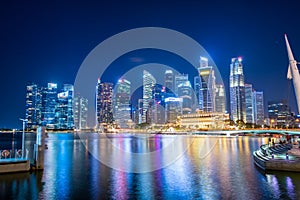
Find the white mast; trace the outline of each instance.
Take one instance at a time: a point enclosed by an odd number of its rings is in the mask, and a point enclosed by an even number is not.
[[[300,77],[299,72],[297,66],[297,61],[295,60],[291,50],[291,48],[288,41],[287,36],[285,33],[285,38],[288,55],[289,61],[288,71],[287,78],[289,79],[293,79],[293,82],[296,99],[298,108],[298,115],[300,112]]]

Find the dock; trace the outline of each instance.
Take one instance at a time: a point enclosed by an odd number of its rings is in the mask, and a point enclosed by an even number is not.
[[[277,144],[272,146],[266,145],[261,145],[259,149],[253,152],[254,163],[260,168],[265,171],[271,170],[280,171],[300,172],[300,149],[298,145],[288,144]]]

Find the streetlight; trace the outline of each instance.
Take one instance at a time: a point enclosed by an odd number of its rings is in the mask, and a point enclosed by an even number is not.
[[[23,126],[22,139],[22,157],[24,160],[25,148],[25,123],[29,120],[25,119],[21,119],[21,118],[19,119],[23,122]]]

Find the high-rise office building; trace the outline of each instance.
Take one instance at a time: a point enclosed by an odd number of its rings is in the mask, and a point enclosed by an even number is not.
[[[263,125],[264,123],[264,103],[263,92],[261,91],[253,91],[253,107],[254,123],[258,125]]]
[[[43,125],[45,125],[47,129],[54,129],[55,127],[55,114],[57,103],[57,95],[58,91],[57,84],[55,83],[48,83],[47,88],[44,88],[43,91],[43,114]]]
[[[38,84],[30,83],[32,84],[28,84],[26,88],[26,117],[27,121],[26,126],[28,129],[36,129],[39,124],[40,126],[40,124],[42,120],[41,116],[42,102],[42,97],[40,88],[36,85]]]
[[[202,108],[202,100],[201,102],[199,101],[200,97],[200,78],[199,76],[195,76],[194,79],[194,88],[195,96],[194,103],[197,107],[196,106],[195,110],[199,110],[200,108],[201,106]]]
[[[114,91],[114,118],[117,124],[122,128],[128,128],[128,121],[131,120],[131,107],[130,103],[131,93],[131,82],[123,78],[119,79]]]
[[[214,71],[212,66],[208,66],[206,67],[202,67],[198,68],[200,80],[200,84],[199,89],[200,87],[199,96],[199,109],[205,112],[214,112],[215,110],[215,78]]]
[[[224,84],[216,84],[215,101],[215,112],[222,113],[226,113],[226,96],[225,89],[223,85]]]
[[[112,124],[113,122],[113,107],[112,103],[113,93],[113,84],[111,83],[101,83],[99,79],[97,85],[97,117],[98,127],[102,125],[103,124]]]
[[[159,124],[164,124],[165,122],[165,107],[164,109],[165,104],[164,100],[166,92],[166,87],[158,84],[155,84],[152,90],[152,104],[151,108],[152,118],[152,123]]]
[[[175,86],[174,90],[176,95],[178,95],[178,89],[179,85],[186,82],[187,80],[188,82],[188,74],[179,74],[175,75],[175,83],[174,88]]]
[[[254,106],[253,102],[254,100],[253,93],[253,89],[252,84],[245,84],[245,97],[246,113],[246,119],[245,123],[249,123],[253,124],[255,123],[254,116]]]
[[[165,73],[164,82],[165,80],[165,87],[166,93],[172,93],[176,92],[174,90],[174,75],[172,70],[166,70]]]
[[[73,85],[69,84],[64,84],[63,89],[60,93],[57,94],[57,99],[55,111],[55,129],[72,129],[74,128],[74,124],[73,105],[73,98],[74,90]]]
[[[81,95],[76,95],[74,98],[74,125],[76,129],[80,129],[79,130],[88,128],[87,124],[88,108],[88,99],[85,98],[80,96]]]
[[[142,123],[149,123],[149,119],[152,117],[149,117],[149,113],[150,114],[148,110],[150,103],[151,105],[152,99],[152,89],[156,82],[156,80],[148,71],[144,70],[143,73],[143,106],[142,119]],[[148,118],[148,122],[147,120]]]
[[[191,85],[189,81],[185,81],[178,85],[178,97],[182,99],[182,114],[190,114],[192,111],[192,107],[193,101],[192,97],[193,95],[193,91]]]
[[[176,123],[177,118],[182,114],[182,98],[169,97],[165,99],[165,114],[166,122],[169,123]]]
[[[288,124],[291,117],[291,112],[286,100],[282,100],[280,101],[269,101],[268,104],[268,113],[270,121],[272,127],[276,126],[280,127],[284,127]]]
[[[243,58],[240,57],[236,58],[232,58],[230,68],[230,103],[231,119],[236,123],[237,121],[241,121],[245,122],[246,120],[246,111],[245,92],[244,77],[243,70],[242,59]]]

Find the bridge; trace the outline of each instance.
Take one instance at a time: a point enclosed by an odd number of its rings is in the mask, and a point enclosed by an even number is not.
[[[266,134],[274,134],[291,135],[300,136],[300,130],[280,129],[247,129],[245,130],[220,130],[198,131],[192,132],[192,134],[199,135],[220,135],[233,136],[241,134],[251,134],[255,135]]]

